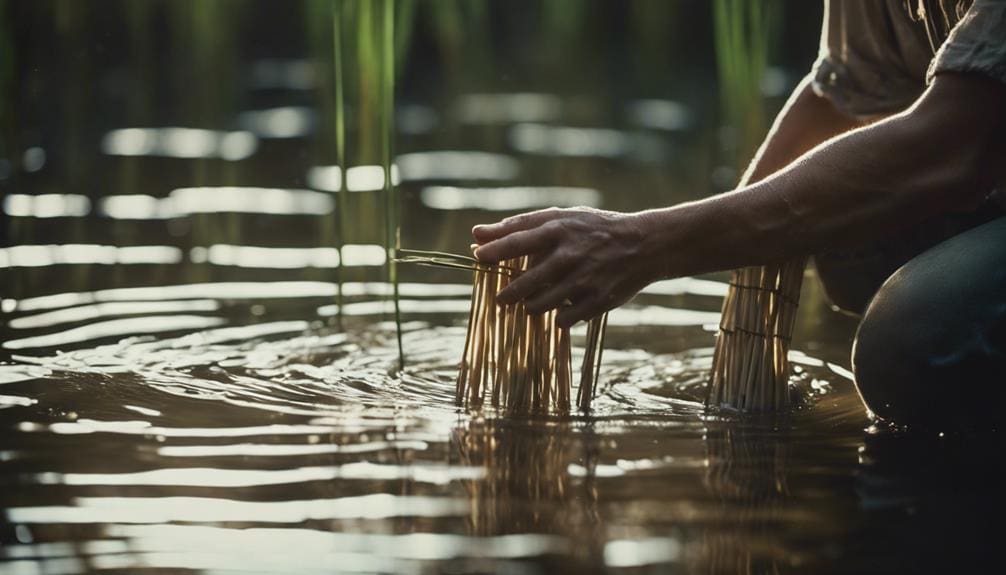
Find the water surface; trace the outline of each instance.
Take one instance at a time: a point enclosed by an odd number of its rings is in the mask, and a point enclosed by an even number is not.
[[[0,574],[152,573],[868,573],[966,571],[967,561],[987,555],[1000,495],[997,439],[931,434],[908,436],[872,427],[852,385],[848,355],[855,321],[831,312],[809,271],[794,345],[793,413],[772,418],[705,413],[703,401],[725,275],[655,283],[611,318],[593,412],[527,417],[455,409],[453,383],[463,344],[471,278],[460,272],[402,267],[400,290],[406,369],[399,371],[382,228],[384,172],[376,163],[365,98],[349,91],[348,169],[338,167],[330,140],[329,39],[312,27],[329,22],[271,3],[234,3],[246,19],[172,1],[170,23],[130,2],[128,9],[64,14],[51,2],[21,3],[16,14],[33,35],[16,37],[26,87],[19,101],[22,147],[2,154],[4,244],[0,250]],[[464,252],[472,225],[551,204],[633,210],[689,200],[733,185],[731,127],[718,124],[709,58],[695,52],[712,34],[705,15],[654,30],[624,3],[583,2],[582,18],[608,18],[581,38],[531,30],[533,21],[509,2],[492,4],[494,35],[473,23],[468,37],[420,10],[412,56],[399,84],[393,180],[401,200],[403,246]],[[804,60],[783,59],[771,78],[792,85],[816,46],[789,30],[783,42]],[[561,54],[561,69],[542,67],[549,54]],[[657,60],[638,68],[640,49]],[[62,53],[81,54],[68,70]]]

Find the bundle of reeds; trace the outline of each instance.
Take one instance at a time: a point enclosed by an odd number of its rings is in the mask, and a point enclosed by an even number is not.
[[[712,374],[706,402],[708,407],[725,408],[748,412],[766,412],[784,410],[789,402],[788,383],[790,371],[787,357],[791,342],[802,282],[805,259],[782,264],[745,268],[735,271],[724,304],[714,353]]]
[[[497,306],[496,295],[529,267],[529,257],[523,257],[490,265],[465,256],[413,250],[399,250],[399,261],[473,270],[474,277],[466,340],[456,385],[456,404],[476,408],[486,404],[515,413],[549,412],[568,412],[571,404],[573,374],[570,331],[556,325],[556,309],[540,315],[529,313],[522,302],[506,306]],[[584,412],[590,409],[598,380],[607,313],[589,321],[576,401],[577,407]]]

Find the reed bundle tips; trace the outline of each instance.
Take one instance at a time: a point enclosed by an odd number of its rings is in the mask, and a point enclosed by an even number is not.
[[[728,293],[724,301],[719,333],[715,347],[711,380],[706,401],[707,407],[732,409],[747,412],[772,412],[786,409],[789,402],[788,382],[790,373],[788,356],[798,305],[805,261],[801,260],[780,265],[745,268],[734,272]]]

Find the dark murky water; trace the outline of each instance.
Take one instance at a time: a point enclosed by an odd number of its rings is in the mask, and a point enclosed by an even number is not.
[[[590,416],[513,419],[494,413],[459,413],[452,407],[454,367],[462,345],[466,286],[457,284],[403,284],[407,372],[397,377],[393,332],[386,320],[385,283],[345,284],[342,329],[319,319],[330,312],[335,285],[321,282],[204,283],[59,294],[8,301],[11,363],[2,367],[2,401],[5,537],[6,572],[19,572],[33,561],[44,572],[156,568],[265,572],[548,570],[615,569],[816,563],[824,559],[800,538],[832,538],[843,529],[830,523],[855,497],[835,498],[834,486],[848,487],[866,421],[842,369],[801,355],[796,385],[807,405],[786,421],[725,421],[704,416],[700,401],[711,352],[691,345],[711,339],[703,326],[715,321],[715,294],[723,284],[683,280],[659,286],[649,300],[612,315],[602,392]],[[658,354],[632,343],[664,332],[688,342],[680,352]],[[666,305],[673,297],[693,304],[680,309]],[[799,539],[773,529],[780,525],[800,532]]]
[[[115,113],[72,135],[86,144],[79,158],[61,144],[29,141],[6,185],[2,203],[9,245],[0,249],[3,280],[0,364],[0,574],[72,573],[585,573],[886,573],[960,569],[989,553],[999,491],[998,440],[929,435],[911,438],[872,428],[852,385],[847,352],[855,322],[828,311],[812,274],[808,276],[796,340],[793,414],[775,418],[712,417],[701,404],[725,277],[688,278],[655,284],[610,318],[599,396],[592,414],[514,419],[495,412],[464,413],[452,406],[455,369],[463,344],[470,278],[444,270],[401,268],[406,370],[399,374],[379,214],[383,171],[360,159],[343,175],[315,145],[321,113],[307,103],[319,70],[308,59],[268,57],[242,61],[244,107],[221,122],[135,123]],[[462,252],[471,224],[551,204],[637,209],[696,197],[724,172],[707,143],[716,131],[696,95],[689,104],[662,98],[598,98],[513,89],[492,93],[449,82],[434,98],[407,82],[398,109],[396,180],[402,201],[403,245]],[[110,102],[118,101],[123,70],[112,64],[93,71]],[[345,180],[348,218],[337,218],[335,194]],[[332,242],[337,224],[349,245],[340,254]],[[590,71],[587,57],[569,64]]]

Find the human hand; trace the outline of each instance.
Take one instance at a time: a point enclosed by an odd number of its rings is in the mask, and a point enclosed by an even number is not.
[[[514,280],[498,294],[497,301],[502,304],[511,304],[523,300],[530,313],[542,313],[558,307],[567,301],[573,303],[560,308],[556,322],[562,327],[568,327],[621,305],[658,276],[657,267],[648,261],[650,245],[645,218],[640,214],[628,214],[585,208],[558,209],[552,208],[509,217],[495,224],[474,226],[472,233],[479,246],[474,255],[481,261],[493,263],[526,255],[531,255],[531,264],[528,270]]]

